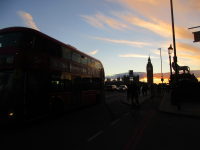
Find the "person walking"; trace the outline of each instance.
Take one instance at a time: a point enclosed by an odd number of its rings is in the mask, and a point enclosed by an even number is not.
[[[137,86],[138,90],[137,88],[138,94],[139,97],[141,93],[140,92],[140,86]]]
[[[135,83],[131,83],[130,86],[130,92],[129,90],[131,97],[132,102],[133,104],[133,100],[134,98],[136,102],[138,105],[140,111],[140,107],[138,99],[138,88],[136,84]],[[129,99],[128,98],[128,100],[129,100]]]
[[[127,87],[127,100],[129,100],[129,98],[131,91],[131,83],[130,82],[126,85]]]
[[[144,97],[144,94],[145,88],[143,84],[142,89],[142,94]]]
[[[155,95],[155,89],[152,83],[150,87],[151,95],[151,97],[152,103]]]

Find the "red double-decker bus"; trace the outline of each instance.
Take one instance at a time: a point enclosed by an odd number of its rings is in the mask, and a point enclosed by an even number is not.
[[[38,31],[33,29],[22,27],[12,27],[8,28],[0,29],[0,112],[1,122],[16,122],[48,115],[57,115],[70,110],[105,100],[104,83],[105,78],[103,65],[100,61],[84,53],[69,45],[65,44]]]

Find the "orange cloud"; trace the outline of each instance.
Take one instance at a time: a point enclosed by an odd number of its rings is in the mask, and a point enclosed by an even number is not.
[[[93,55],[97,53],[99,51],[97,50],[94,51],[89,53],[89,54]]]
[[[118,20],[114,19],[110,17],[106,17],[106,16],[100,13],[97,13],[97,14],[92,17],[93,16],[82,15],[78,15],[84,18],[85,18],[84,22],[85,21],[95,27],[103,29],[105,29],[107,28],[103,25],[106,25],[112,28],[119,30],[123,30],[125,28],[132,29],[127,25]]]
[[[171,8],[170,1],[168,0],[124,0],[109,0],[108,2],[116,3],[117,2],[121,5],[132,11],[132,10],[138,14],[142,15],[143,17],[150,18],[153,16],[158,19],[161,20],[165,19],[165,22],[171,23]],[[173,1],[173,9],[174,11],[175,25],[180,19],[183,24],[188,24],[188,17],[194,16],[197,17],[199,16],[198,12],[200,12],[200,1],[198,0],[183,0],[179,1]]]
[[[167,37],[172,37],[172,27],[170,23],[167,23],[161,20],[157,19],[153,17],[148,18],[151,20],[147,21],[139,18],[133,14],[129,12],[130,13],[124,13],[112,12],[114,15],[134,25],[148,29],[162,36]],[[191,33],[187,28],[175,26],[176,38],[181,39],[193,39],[193,35]]]
[[[136,15],[136,14],[141,17],[139,17],[127,15],[127,12],[124,17],[121,13],[120,16],[122,18],[129,17],[125,19],[134,25],[137,25],[141,27],[146,28],[160,35],[168,37],[172,37],[171,16],[171,8],[170,1],[168,0],[106,0],[109,2],[115,3],[119,3],[120,5],[125,7],[127,11],[129,11]],[[180,1],[173,1],[174,18],[175,28],[175,32],[176,38],[181,39],[192,39],[192,36],[188,30],[188,28],[193,26],[199,25],[199,23],[197,19],[193,19],[199,17],[200,7],[200,1],[198,0],[182,0]],[[117,18],[119,14],[120,13],[117,13],[113,12]],[[191,17],[192,20],[188,21]],[[145,20],[140,18],[145,18]]]
[[[186,65],[190,67],[190,69],[194,70],[196,68],[200,68],[199,57],[200,59],[200,48],[193,46],[189,44],[176,41],[176,54],[178,58],[178,64],[181,66],[186,66]],[[169,56],[168,54],[168,50],[167,50],[169,46],[170,41],[166,41],[165,43],[159,45],[161,48],[162,46],[161,52],[162,56]],[[155,54],[160,55],[160,51],[158,50],[153,50],[151,49],[150,51]],[[173,63],[173,60],[174,52],[172,52],[171,59]],[[165,59],[167,60],[162,60],[169,63],[169,59]],[[165,47],[165,49],[162,48]]]
[[[96,37],[91,37],[93,38],[106,41],[111,42],[124,44],[128,44],[132,46],[135,46],[140,47],[144,45],[152,45],[152,43],[137,42],[122,40],[117,40],[104,38]]]
[[[178,42],[176,42],[177,49],[178,51],[182,51],[183,53],[183,51],[189,53],[187,52],[195,54],[200,54],[200,48],[195,47],[186,43]]]
[[[39,29],[38,29],[33,21],[33,20],[32,16],[28,13],[21,11],[19,11],[17,12],[20,17],[24,20],[24,24],[31,28],[32,28],[39,31]]]
[[[110,17],[107,17],[103,15],[100,13],[99,13],[95,15],[97,19],[101,20],[103,22],[112,28],[120,30],[123,30],[123,28],[130,28],[128,26],[120,21],[114,19]]]

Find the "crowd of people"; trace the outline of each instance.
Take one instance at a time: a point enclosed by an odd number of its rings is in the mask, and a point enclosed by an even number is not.
[[[130,97],[132,101],[132,103],[134,98],[136,102],[136,104],[137,102],[140,109],[140,105],[138,99],[139,96],[145,96],[149,93],[151,95],[151,99],[153,103],[153,100],[156,94],[159,96],[162,92],[170,92],[171,89],[170,86],[164,86],[152,84],[149,87],[148,85],[138,86],[134,83],[129,82],[126,86],[128,87],[127,92],[127,100],[129,101]]]
[[[148,93],[152,95],[153,96],[158,95],[158,97],[161,93],[165,92],[169,92],[168,93],[171,91],[171,87],[167,85],[159,85],[151,84],[149,87],[148,85],[138,86],[134,83],[129,82],[127,85],[128,88],[127,93],[127,100],[131,95],[131,94],[135,96],[137,95],[137,97],[140,96],[146,96]]]

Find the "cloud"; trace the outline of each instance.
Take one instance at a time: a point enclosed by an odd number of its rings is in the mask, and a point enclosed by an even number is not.
[[[109,27],[120,30],[123,30],[123,28],[129,28],[127,25],[118,20],[116,20],[110,17],[106,17],[106,16],[100,13],[99,13],[95,15],[97,19],[101,20],[101,21],[109,26]]]
[[[91,37],[93,38],[106,41],[116,43],[124,44],[128,44],[132,46],[141,47],[144,45],[152,45],[152,43],[137,42],[123,40],[119,40],[111,39],[96,37]]]
[[[94,51],[89,53],[89,54],[93,55],[97,53],[99,51],[97,50]]]
[[[199,59],[200,57],[200,48],[195,47],[186,43],[178,42],[176,42],[176,49],[178,60],[178,65],[179,63],[183,65],[193,66],[200,67]]]
[[[28,13],[21,11],[19,11],[17,12],[19,16],[23,19],[24,23],[23,21],[24,25],[25,25],[29,27],[39,31],[39,29],[38,29],[33,21],[33,20],[32,16]]]
[[[200,59],[200,48],[189,44],[177,41],[176,42],[176,53],[178,60],[178,64],[182,66],[188,65],[191,69],[200,68],[199,57]],[[169,58],[168,51],[169,43],[173,42],[171,41],[166,41],[163,43],[159,43],[155,45],[160,45],[157,47],[161,47],[161,55],[164,56],[168,56]],[[160,55],[160,51],[159,50],[149,49],[152,53],[159,55]],[[173,63],[174,50],[171,55],[171,60]],[[162,60],[169,63],[169,59],[165,59],[167,60]],[[196,45],[195,43],[194,45]],[[173,45],[172,46],[173,48]]]
[[[170,1],[168,0],[110,0],[107,2],[118,3],[120,4],[118,5],[124,6],[127,10],[131,10],[135,13],[139,14],[144,17],[149,18],[153,16],[156,18],[167,21],[167,22],[171,22],[171,18]],[[181,20],[185,22],[187,25],[188,19],[189,16],[190,18],[194,16],[197,17],[199,16],[198,12],[200,12],[200,1],[198,0],[175,0],[177,1],[173,1],[173,6],[175,21],[177,24],[177,21]],[[195,21],[198,22],[198,20]]]
[[[164,56],[162,55],[168,56],[168,52],[165,51],[167,50],[162,50],[161,48],[161,55]],[[151,52],[153,52],[155,54],[160,55],[160,50],[151,50]]]
[[[148,55],[144,55],[136,54],[126,54],[122,55],[120,54],[117,56],[122,57],[135,57],[146,58],[150,57]],[[151,58],[157,58],[159,57],[155,57],[151,56]]]
[[[105,26],[102,24],[104,23],[102,23],[97,19],[93,17],[85,15],[78,15],[84,18],[84,21],[93,26],[97,28],[104,29],[105,29]]]
[[[115,12],[110,12],[117,17],[125,20],[134,25],[142,27],[150,30],[162,36],[167,37],[172,37],[171,16],[171,14],[170,1],[168,0],[117,0],[109,0],[106,2],[118,3],[122,7],[128,11],[125,13],[121,13],[120,15],[119,11]],[[188,27],[192,27],[193,26],[198,25],[199,21],[195,18],[198,18],[200,10],[200,1],[198,0],[189,0],[191,1],[185,0],[176,0],[178,1],[173,1],[174,19],[175,27],[175,32],[176,38],[181,39],[192,39],[193,37],[190,31],[188,31]],[[136,16],[137,13],[139,17]]]
[[[122,32],[124,28],[132,29],[129,26],[124,23],[123,23],[120,21],[113,18],[109,17],[106,16],[101,13],[98,13],[92,16],[82,15],[78,15],[84,18],[84,22],[85,21],[91,25],[97,28],[104,29],[106,29],[105,25],[109,26],[110,27],[118,30],[122,30]]]
[[[133,25],[148,29],[149,30],[164,37],[172,37],[172,27],[170,23],[167,23],[161,20],[157,19],[153,17],[150,17],[148,22],[147,20],[141,19],[133,14],[129,12],[121,13],[115,12],[113,12],[111,13],[118,17],[126,21],[127,21]],[[193,35],[191,33],[187,28],[175,26],[176,38],[179,39],[193,39]]]
[[[197,54],[199,53],[200,55],[200,48],[195,47],[186,43],[178,42],[176,42],[177,49],[178,51],[182,51],[183,53],[183,51],[188,53],[188,52],[196,55]]]

